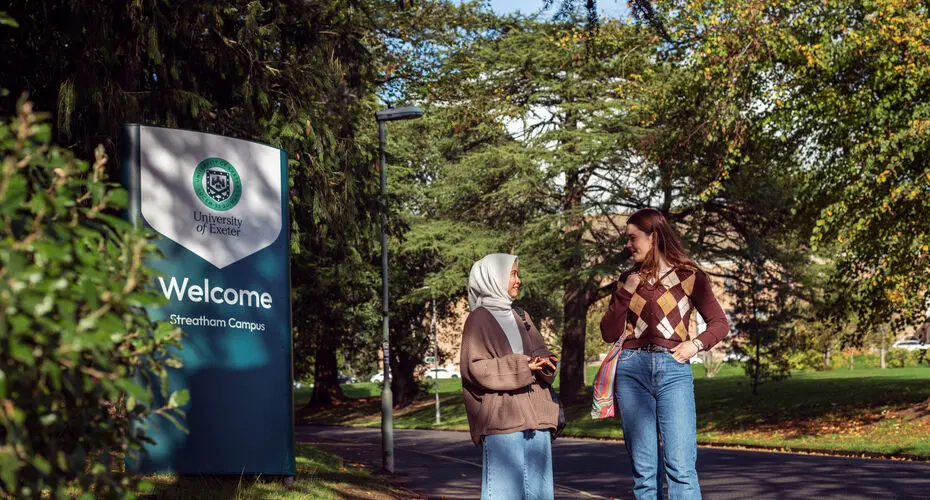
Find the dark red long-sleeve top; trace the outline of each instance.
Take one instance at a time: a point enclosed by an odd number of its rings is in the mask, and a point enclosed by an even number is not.
[[[623,288],[626,279],[634,271],[630,270],[621,274],[611,298],[608,310],[600,324],[603,339],[607,342],[617,342],[629,322],[633,333],[624,342],[623,348],[641,347],[651,344],[671,348],[688,339],[691,314],[696,308],[706,323],[706,330],[697,336],[707,351],[729,333],[729,324],[725,314],[714,294],[706,274],[699,270],[674,268],[654,284],[642,282],[633,294]]]

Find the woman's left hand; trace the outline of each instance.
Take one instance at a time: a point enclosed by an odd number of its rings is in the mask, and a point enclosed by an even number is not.
[[[554,374],[556,367],[554,359],[558,359],[553,356],[547,358],[536,356],[529,359],[528,364],[531,371],[539,371],[544,374]]]
[[[693,342],[685,341],[679,344],[670,350],[675,360],[680,363],[687,363],[691,358],[697,354],[698,350],[697,346]]]

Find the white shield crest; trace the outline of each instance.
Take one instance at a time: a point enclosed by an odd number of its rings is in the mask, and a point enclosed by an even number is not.
[[[140,156],[141,214],[149,225],[164,236],[176,242],[217,267],[222,268],[249,256],[272,244],[280,235],[282,228],[282,153],[279,149],[249,141],[190,131],[139,126]],[[209,158],[219,158],[234,166],[241,184],[241,197],[232,208],[222,211],[211,209],[195,193],[193,177],[199,162]],[[228,172],[210,168],[204,173],[202,188],[211,199],[220,204],[229,199],[234,187]]]

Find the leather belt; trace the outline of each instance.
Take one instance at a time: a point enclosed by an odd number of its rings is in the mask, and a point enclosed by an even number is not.
[[[645,346],[629,348],[629,349],[634,350],[639,350],[647,352],[671,353],[671,351],[669,348],[662,346],[654,344],[649,344]]]

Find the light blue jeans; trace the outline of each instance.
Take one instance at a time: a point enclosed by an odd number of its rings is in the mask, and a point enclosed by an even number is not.
[[[615,390],[619,406],[625,444],[631,459],[634,478],[634,496],[638,499],[656,499],[664,497],[660,471],[663,467],[668,483],[668,491],[670,500],[685,500],[700,499],[701,495],[696,468],[697,451],[696,434],[696,422],[692,371],[689,363],[679,363],[668,353],[650,352],[630,349],[621,351],[617,365]],[[660,439],[662,452],[660,456]]]
[[[527,430],[508,434],[487,435],[483,437],[482,486],[482,500],[493,499],[516,499],[533,500],[552,499],[554,495],[550,430]]]

